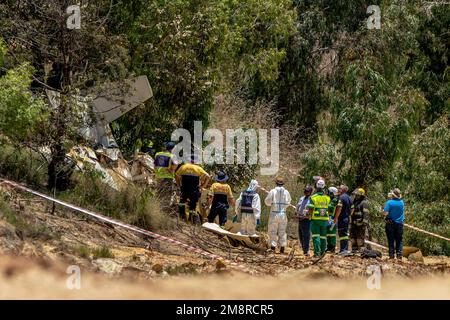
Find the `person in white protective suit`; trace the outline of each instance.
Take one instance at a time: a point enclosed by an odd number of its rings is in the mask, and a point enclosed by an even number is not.
[[[256,225],[260,225],[261,203],[259,195],[256,191],[259,186],[257,180],[251,180],[250,184],[246,190],[242,192],[236,202],[236,213],[235,217],[232,221],[237,221],[237,216],[240,212],[241,216],[241,228],[238,234],[247,235],[256,235]]]
[[[269,192],[265,199],[265,203],[267,206],[271,206],[268,229],[269,237],[269,245],[272,251],[275,251],[278,243],[280,247],[280,253],[284,253],[285,247],[287,244],[287,236],[286,232],[287,224],[287,220],[286,209],[290,205],[291,201],[291,197],[289,192],[283,187],[284,181],[282,177],[277,177],[275,181],[277,186]]]

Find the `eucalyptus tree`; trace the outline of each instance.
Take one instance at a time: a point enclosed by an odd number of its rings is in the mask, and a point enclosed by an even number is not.
[[[8,67],[18,66],[28,61],[31,67],[24,75],[32,76],[31,89],[36,97],[46,98],[48,119],[41,124],[39,132],[34,138],[41,138],[16,142],[31,143],[40,150],[48,148],[50,155],[48,165],[48,188],[64,189],[68,184],[73,169],[66,162],[66,154],[72,144],[80,139],[79,128],[85,125],[90,120],[81,116],[83,106],[78,96],[90,94],[97,91],[99,86],[104,86],[110,81],[122,79],[128,75],[129,54],[124,48],[127,42],[118,35],[110,36],[108,29],[108,18],[114,4],[113,0],[82,1],[80,6],[74,5],[72,0],[5,0],[0,6],[0,31],[8,50],[7,57]]]

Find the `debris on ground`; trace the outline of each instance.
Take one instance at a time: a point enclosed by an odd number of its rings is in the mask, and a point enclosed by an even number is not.
[[[243,246],[235,246],[223,240],[223,236],[209,232],[200,226],[194,226],[178,220],[175,221],[175,228],[161,232],[168,237],[219,256],[240,266],[228,265],[227,261],[213,260],[167,242],[144,238],[134,232],[100,222],[58,206],[52,215],[48,204],[1,186],[0,193],[8,197],[8,202],[12,212],[0,212],[0,255],[31,258],[51,264],[76,265],[87,272],[104,274],[110,277],[145,280],[176,277],[209,276],[241,275],[263,277],[274,277],[278,279],[295,279],[299,281],[353,279],[366,279],[368,267],[375,265],[380,267],[385,278],[398,278],[413,279],[427,277],[442,277],[446,278],[450,276],[450,259],[446,257],[423,257],[420,250],[406,249],[406,257],[402,260],[389,260],[385,257],[381,258],[365,259],[358,256],[342,257],[328,253],[320,260],[302,255],[296,240],[289,240],[284,254],[270,253]],[[7,276],[21,269],[11,271],[9,267],[3,271]],[[260,233],[261,243],[266,243],[267,237],[264,233]]]

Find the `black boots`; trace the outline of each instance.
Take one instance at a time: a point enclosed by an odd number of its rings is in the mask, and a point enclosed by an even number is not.
[[[275,253],[276,251],[276,247],[272,246],[271,246],[269,250],[267,251]],[[280,254],[283,254],[285,251],[285,247],[280,247]]]

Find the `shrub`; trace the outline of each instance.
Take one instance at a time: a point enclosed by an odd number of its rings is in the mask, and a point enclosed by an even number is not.
[[[12,180],[26,183],[35,186],[41,186],[47,180],[46,165],[46,161],[38,154],[30,149],[24,148],[26,149],[14,148],[13,146],[6,144],[0,144],[0,175]]]
[[[0,197],[0,215],[5,221],[14,226],[17,231],[21,232],[24,237],[33,238],[33,239],[40,238],[50,239],[56,236],[50,231],[46,225],[42,224],[32,224],[11,209],[7,203]]]
[[[84,245],[82,245],[78,247],[77,246],[76,251],[79,255],[80,256],[84,258],[89,258],[91,254],[91,252],[90,248]]]
[[[127,184],[121,191],[117,191],[111,188],[100,180],[99,173],[91,171],[82,173],[76,173],[74,177],[75,184],[72,189],[59,193],[61,197],[69,202],[74,203],[85,208],[93,210],[123,221],[134,224],[140,227],[153,230],[166,229],[170,226],[171,222],[168,215],[161,210],[159,200],[149,187],[145,188],[139,187],[131,183]]]
[[[104,246],[96,248],[95,248],[91,251],[94,259],[103,258],[114,258],[114,255],[108,247]]]

